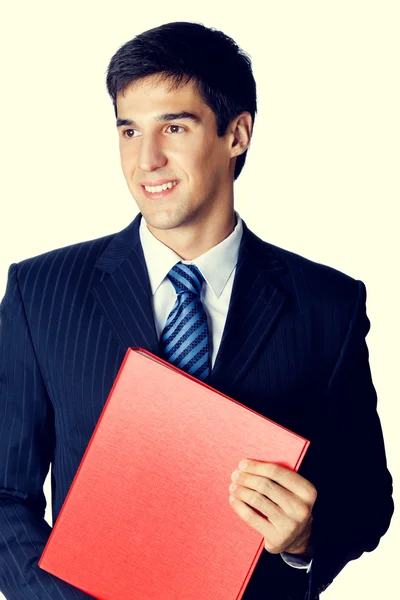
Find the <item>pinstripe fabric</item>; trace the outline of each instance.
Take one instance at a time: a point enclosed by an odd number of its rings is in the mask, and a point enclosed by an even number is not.
[[[257,600],[268,590],[270,599],[302,599],[308,585],[312,597],[336,576],[346,562],[375,547],[388,526],[392,512],[391,478],[386,465],[375,392],[370,375],[365,337],[370,327],[365,311],[365,285],[333,269],[312,262],[260,240],[243,224],[243,233],[227,318],[216,362],[206,382],[223,393],[308,438],[312,442],[300,472],[318,488],[318,504],[314,515],[315,553],[311,574],[287,566],[279,556],[263,552],[243,596],[244,600]],[[119,233],[54,250],[10,266],[6,291],[0,306],[0,589],[9,600],[65,599],[88,598],[86,594],[40,569],[36,566],[52,528],[44,521],[45,501],[42,486],[51,464],[53,524],[57,517],[128,347],[142,347],[161,356],[151,303],[151,291],[138,232],[141,215]],[[370,465],[374,463],[374,487],[370,487]],[[346,505],[342,501],[342,490],[346,488]]]
[[[210,372],[210,365],[207,318],[204,307],[200,299],[201,289],[204,279],[198,268],[194,265],[185,265],[180,262],[172,268],[168,275],[177,292],[177,300],[168,318],[161,336],[160,345],[163,357],[169,362],[184,371],[201,380],[207,379]]]

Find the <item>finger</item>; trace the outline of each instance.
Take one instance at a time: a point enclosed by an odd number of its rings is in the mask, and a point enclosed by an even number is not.
[[[263,536],[264,538],[273,536],[275,532],[276,527],[263,516],[258,513],[256,509],[253,508],[248,504],[239,498],[235,497],[233,502],[231,502],[231,506],[240,517]]]
[[[314,504],[317,493],[313,484],[296,472],[282,465],[269,462],[256,461],[251,459],[245,459],[247,463],[247,467],[243,467],[242,460],[239,464],[239,469],[245,473],[263,476],[277,483],[303,500],[308,504]]]
[[[300,521],[308,516],[309,509],[307,504],[300,498],[279,484],[268,478],[260,476],[240,472],[238,480],[235,483],[259,494],[274,503],[279,510],[293,520]],[[236,490],[232,493],[236,494]]]
[[[268,520],[275,528],[280,529],[286,525],[286,521],[288,518],[279,507],[278,505],[257,491],[239,485],[231,494],[231,498],[233,496],[244,502],[249,506],[258,511],[261,517]]]

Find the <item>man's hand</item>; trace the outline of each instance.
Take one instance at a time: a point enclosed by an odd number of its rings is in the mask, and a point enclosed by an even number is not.
[[[232,474],[232,483],[229,488],[231,505],[239,516],[264,537],[264,546],[267,551],[273,554],[284,552],[301,555],[307,559],[312,558],[312,549],[310,543],[312,516],[312,509],[317,497],[317,492],[313,484],[296,472],[276,464],[247,459],[239,463],[239,469]]]

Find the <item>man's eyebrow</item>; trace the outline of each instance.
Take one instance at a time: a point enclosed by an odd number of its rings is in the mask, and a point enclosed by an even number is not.
[[[185,111],[175,113],[166,113],[157,115],[154,119],[158,122],[163,122],[175,120],[189,119],[196,123],[201,123],[201,118],[197,115],[193,113]],[[117,127],[126,126],[131,126],[136,127],[137,125],[135,121],[128,119],[120,119],[118,118],[116,122]]]

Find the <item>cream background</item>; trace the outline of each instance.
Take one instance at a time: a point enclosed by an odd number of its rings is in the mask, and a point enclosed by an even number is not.
[[[200,8],[191,8],[187,1],[145,3],[117,0],[102,2],[70,0],[68,4],[49,0],[22,1],[0,2],[1,109],[0,113],[1,151],[0,298],[4,294],[9,264],[48,250],[115,232],[125,227],[138,212],[120,171],[117,137],[111,101],[106,93],[105,72],[112,54],[134,35],[165,22],[182,20],[199,21],[228,33],[251,56],[258,89],[258,113],[247,163],[235,186],[235,206],[252,230],[268,241],[348,273],[366,284],[368,314],[372,325],[368,340],[371,366],[386,443],[388,464],[396,483],[400,468],[396,450],[399,414],[399,318],[398,249],[399,155],[400,122],[399,55],[400,8],[397,1],[308,1],[221,3],[202,0]],[[327,600],[394,596],[397,588],[399,521],[397,514],[377,550],[348,565],[322,597]],[[49,476],[44,486],[48,502],[46,518],[51,525]],[[370,486],[374,486],[374,468],[371,464]]]

